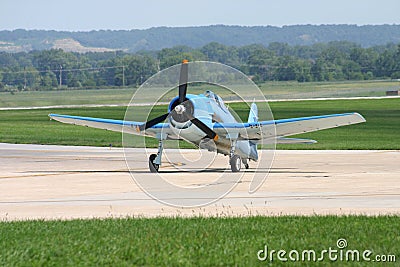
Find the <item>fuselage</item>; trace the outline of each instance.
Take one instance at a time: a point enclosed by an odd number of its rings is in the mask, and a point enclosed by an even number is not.
[[[236,139],[235,137],[225,136],[219,136],[218,140],[210,140],[201,129],[200,129],[189,120],[180,119],[179,115],[184,109],[188,109],[194,117],[200,120],[212,130],[215,123],[236,123],[237,121],[225,105],[221,97],[211,91],[206,91],[205,94],[196,95],[188,94],[186,95],[187,103],[178,104],[178,97],[175,97],[170,103],[168,110],[170,113],[174,108],[176,116],[170,116],[169,119],[170,127],[174,133],[187,141],[208,150],[213,151],[216,149],[219,154],[229,155],[231,150],[232,140],[230,139]],[[239,155],[244,159],[250,159],[256,161],[258,157],[256,145],[247,140],[236,140],[236,146],[235,153]]]

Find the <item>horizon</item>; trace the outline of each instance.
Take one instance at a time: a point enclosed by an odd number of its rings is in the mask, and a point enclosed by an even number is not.
[[[77,0],[71,0],[66,3],[61,3],[49,0],[30,1],[18,0],[2,0],[0,7],[0,30],[14,30],[18,29],[35,30],[78,31],[107,30],[140,30],[158,27],[191,27],[217,25],[226,25],[250,27],[257,26],[266,26],[279,27],[295,25],[340,25],[345,24],[362,26],[367,25],[400,25],[400,17],[398,13],[400,2],[396,0],[337,0],[333,2],[324,2],[317,0],[304,0],[300,2],[287,0],[276,2],[257,0],[249,0],[245,3],[236,1],[225,0],[213,1],[215,0],[191,1],[175,0],[163,1],[149,0],[145,2],[137,0],[89,0],[85,1]]]
[[[333,24],[301,24],[279,25],[281,26],[275,25],[245,25],[223,24],[196,25],[192,26],[155,26],[147,28],[143,28],[119,29],[99,29],[77,30],[68,30],[46,29],[33,28],[31,29],[26,28],[4,29],[0,29],[0,31],[11,31],[9,32],[21,30],[30,31],[46,31],[67,32],[80,32],[103,31],[136,31],[134,30],[142,31],[159,28],[189,28],[212,27],[222,26],[227,27],[246,27],[250,28],[261,27],[268,27],[281,28],[297,26],[355,26],[359,27],[368,26],[400,26],[400,23],[396,23],[388,24],[390,23],[374,24],[363,24],[335,23],[337,24],[331,23]]]

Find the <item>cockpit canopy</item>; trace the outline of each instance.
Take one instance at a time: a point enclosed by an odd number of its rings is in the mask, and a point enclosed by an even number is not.
[[[216,94],[210,90],[208,90],[205,92],[205,96],[212,100],[216,102],[219,107],[225,111],[228,111],[221,97]]]

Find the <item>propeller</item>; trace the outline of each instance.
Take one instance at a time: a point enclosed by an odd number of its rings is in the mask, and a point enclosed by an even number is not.
[[[179,82],[179,104],[183,103],[186,99],[187,88],[188,74],[188,61],[184,59],[181,65],[181,68]]]
[[[137,127],[137,128],[139,132],[147,129],[152,127],[153,126],[164,121],[164,120],[171,114],[167,113],[148,121],[141,125]]]
[[[137,127],[137,131],[143,131],[157,124],[162,122],[170,116],[174,117],[180,122],[184,122],[190,120],[194,124],[207,135],[207,137],[214,140],[218,140],[218,135],[211,129],[205,124],[201,121],[193,116],[194,107],[190,101],[186,97],[187,92],[188,74],[188,61],[183,59],[181,66],[179,81],[179,85],[178,89],[179,97],[177,100],[177,105],[172,109],[170,113],[167,113],[148,121],[141,125]]]
[[[212,139],[216,141],[218,140],[218,135],[211,129],[205,124],[203,122],[196,118],[192,117],[193,118],[189,120],[194,124],[206,134],[208,138]]]

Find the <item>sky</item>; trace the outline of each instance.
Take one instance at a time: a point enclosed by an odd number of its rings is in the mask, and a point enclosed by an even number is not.
[[[272,0],[198,0],[194,1],[172,0],[165,1],[145,0],[96,0],[68,0],[64,1],[50,0],[0,0],[0,30],[33,29],[78,31],[103,30],[118,30],[141,29],[164,26],[197,26],[221,24],[229,25],[260,26],[270,25],[277,26],[303,24],[355,24],[359,25],[374,24],[400,24],[400,0],[336,0],[332,1],[318,0]]]

